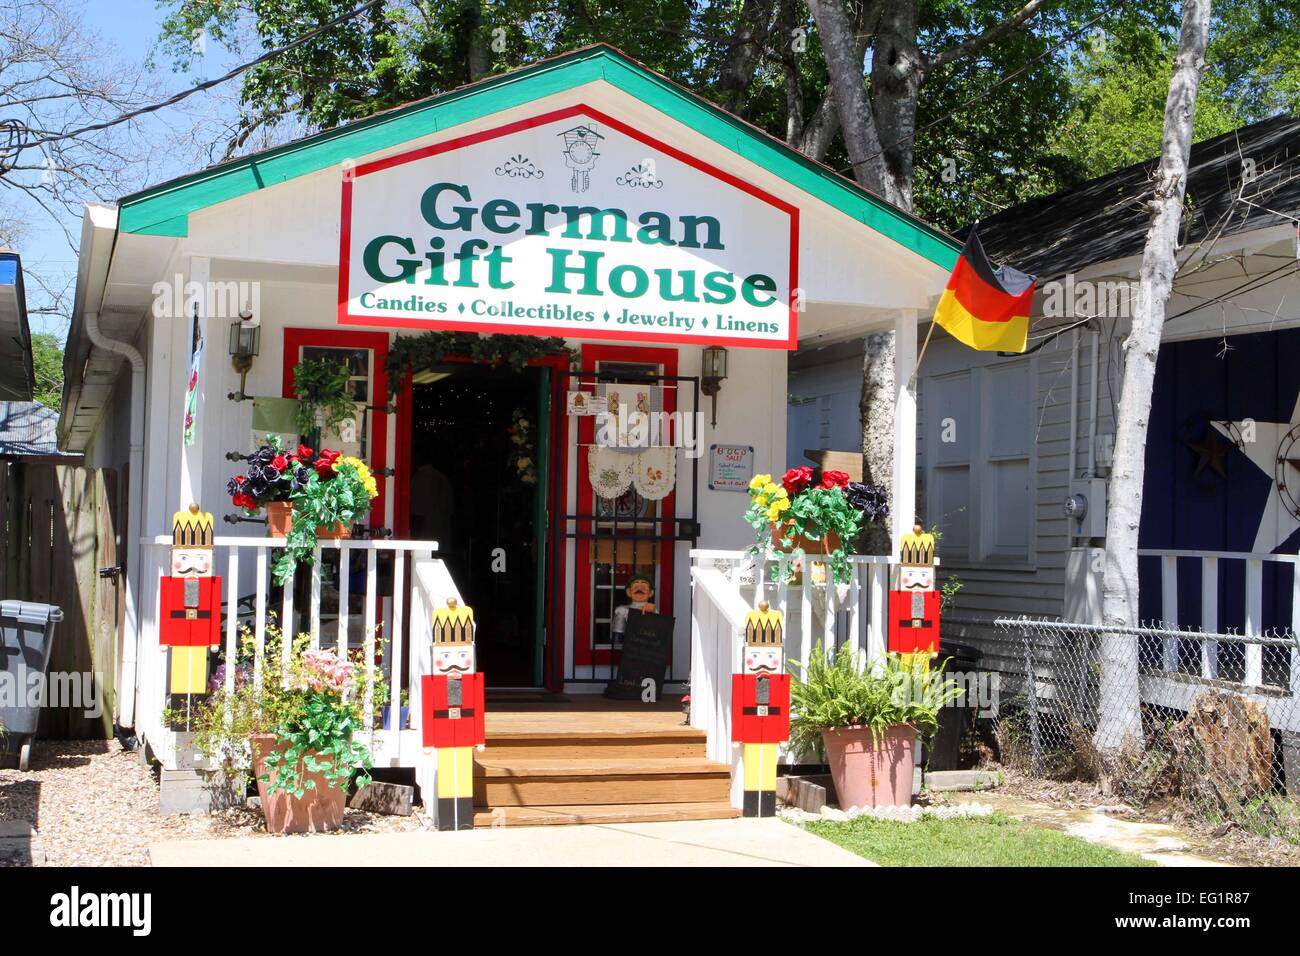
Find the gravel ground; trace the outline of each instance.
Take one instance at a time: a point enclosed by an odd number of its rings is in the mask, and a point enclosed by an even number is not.
[[[266,835],[260,810],[237,808],[213,815],[182,815],[163,818],[158,813],[158,785],[156,772],[141,765],[137,754],[123,750],[116,741],[37,741],[33,749],[31,772],[0,769],[0,821],[28,821],[37,828],[48,866],[148,866],[148,845],[162,840],[262,836],[268,839],[305,839],[310,835],[280,836]],[[343,832],[390,832],[422,829],[424,818],[372,815],[348,809],[343,824]]]

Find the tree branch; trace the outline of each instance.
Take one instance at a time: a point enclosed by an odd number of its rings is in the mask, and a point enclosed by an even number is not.
[[[994,43],[1016,30],[1037,14],[1051,0],[1029,0],[1020,10],[1006,19],[979,34],[949,48],[928,59],[927,70],[934,70],[971,55]]]

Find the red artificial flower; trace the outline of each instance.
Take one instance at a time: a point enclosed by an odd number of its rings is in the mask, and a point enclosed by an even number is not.
[[[825,489],[846,488],[851,479],[848,474],[841,471],[831,470],[823,472],[822,477],[821,487]]]
[[[813,470],[810,466],[800,466],[789,470],[782,476],[782,484],[788,495],[792,497],[803,491],[812,482]]]
[[[232,497],[232,502],[234,506],[251,510],[255,510],[257,506],[256,502],[249,496],[242,494],[237,494]]]
[[[273,457],[271,464],[277,471],[284,472],[288,465],[289,461],[287,457],[283,453],[279,453]]]
[[[296,451],[296,457],[306,462],[311,460],[314,454],[314,450],[312,448],[300,443]]]
[[[323,479],[329,478],[333,476],[333,466],[336,460],[343,454],[339,451],[321,450],[321,457],[316,460],[314,467],[319,477]]]

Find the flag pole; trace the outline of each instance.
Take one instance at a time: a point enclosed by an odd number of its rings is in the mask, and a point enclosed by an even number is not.
[[[932,319],[930,326],[919,353],[914,371],[909,379],[909,386],[915,381],[927,348],[937,323]]]

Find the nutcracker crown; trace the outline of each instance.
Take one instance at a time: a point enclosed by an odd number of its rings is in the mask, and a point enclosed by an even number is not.
[[[914,527],[912,532],[903,536],[900,551],[901,564],[907,566],[933,566],[935,558],[935,536],[924,531],[922,526],[918,523]]]
[[[766,601],[760,603],[758,609],[747,614],[746,623],[746,646],[780,646],[783,642],[783,621],[781,611],[771,610]]]
[[[457,644],[472,644],[474,640],[473,610],[469,606],[459,605],[455,598],[450,598],[447,602],[447,607],[434,610],[432,617],[432,642],[435,646]]]
[[[191,503],[188,510],[175,512],[173,519],[173,547],[191,549],[210,549],[214,547],[214,519],[211,513],[201,511],[196,503]]]

